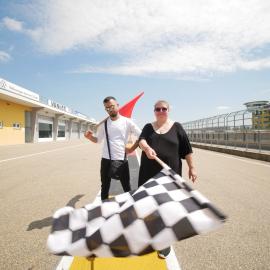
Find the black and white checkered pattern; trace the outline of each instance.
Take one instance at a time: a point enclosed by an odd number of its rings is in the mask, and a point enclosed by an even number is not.
[[[197,191],[192,189],[182,178],[173,171],[164,169],[136,190],[136,191],[120,194],[99,204],[89,204],[84,207],[79,209],[75,209],[71,207],[65,207],[58,210],[54,215],[54,219],[51,234],[49,235],[47,244],[49,249],[53,254],[60,255],[110,257],[123,257],[141,255],[166,248],[175,242],[216,229],[225,221],[226,217],[218,210],[201,194]]]

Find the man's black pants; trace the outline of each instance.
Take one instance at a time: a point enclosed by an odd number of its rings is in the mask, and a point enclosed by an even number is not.
[[[101,163],[100,175],[101,177],[101,200],[103,200],[107,199],[109,195],[109,191],[111,182],[111,178],[108,176],[110,167],[110,160],[108,159],[102,158]],[[123,188],[124,192],[127,192],[131,190],[130,185],[130,177],[128,163],[127,161],[124,166],[122,176],[120,180],[121,183]]]

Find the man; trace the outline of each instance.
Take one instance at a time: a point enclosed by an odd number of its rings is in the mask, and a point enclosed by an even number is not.
[[[136,149],[138,145],[137,141],[129,148],[125,147],[128,141],[129,136],[131,133],[138,137],[140,135],[141,131],[133,122],[131,119],[124,117],[119,114],[119,105],[114,97],[110,96],[104,99],[103,102],[105,109],[109,115],[109,118],[105,121],[107,121],[107,128],[108,132],[109,144],[111,155],[111,160],[124,160],[126,157],[125,153],[130,153]],[[85,136],[86,138],[95,143],[99,143],[104,140],[100,171],[101,181],[101,199],[103,200],[108,199],[111,180],[111,177],[109,176],[110,166],[110,159],[107,142],[105,130],[105,123],[102,123],[98,128],[97,138],[95,137],[91,131],[86,131]],[[130,191],[130,179],[128,163],[125,161],[123,172],[121,175],[120,180],[124,191],[126,192]]]

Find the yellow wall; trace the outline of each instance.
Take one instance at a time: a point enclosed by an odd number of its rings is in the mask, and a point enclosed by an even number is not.
[[[18,144],[25,143],[25,111],[31,111],[31,108],[0,99],[0,120],[3,124],[3,128],[0,128],[0,145],[13,144]],[[17,129],[13,128],[13,123],[20,123],[21,128]]]
[[[262,129],[269,129],[270,127],[270,110],[268,109],[261,111],[261,114],[255,115],[254,112],[252,116],[253,128]]]

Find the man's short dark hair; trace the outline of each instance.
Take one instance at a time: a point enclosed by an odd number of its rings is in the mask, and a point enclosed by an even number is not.
[[[103,103],[107,103],[108,102],[112,99],[116,101],[116,98],[112,96],[110,96],[106,97],[103,101]]]

